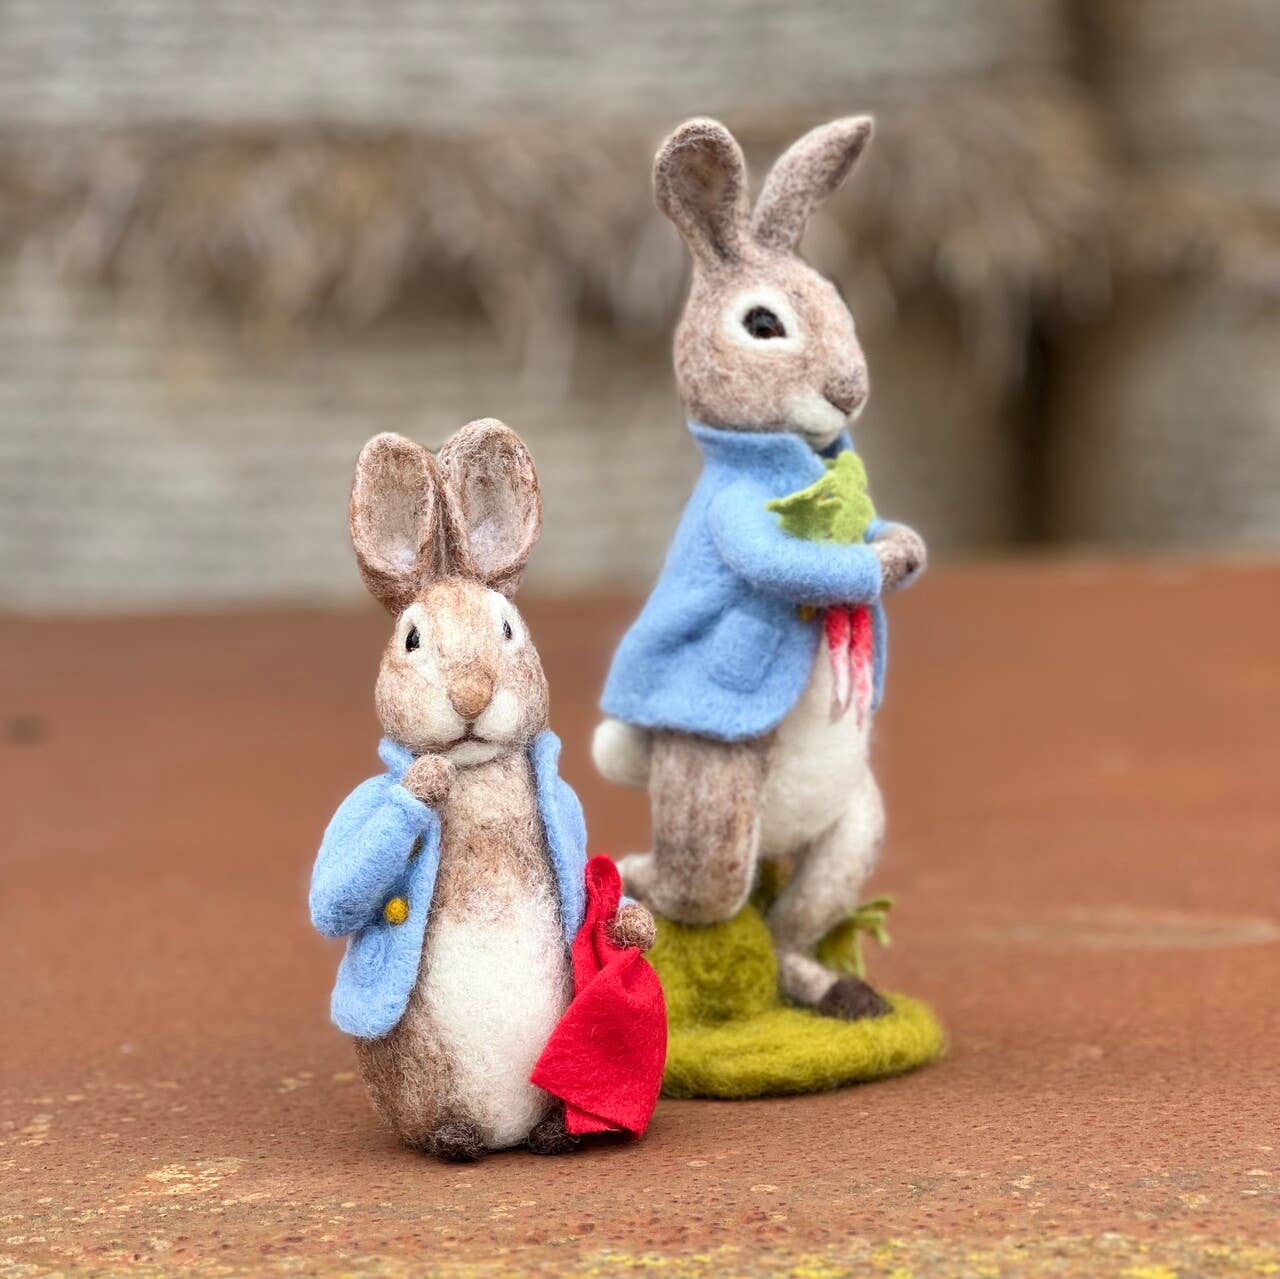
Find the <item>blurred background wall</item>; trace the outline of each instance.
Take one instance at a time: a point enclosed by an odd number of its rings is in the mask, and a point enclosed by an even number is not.
[[[697,467],[670,383],[669,333],[683,290],[683,250],[650,201],[649,168],[655,143],[685,115],[715,113],[739,133],[758,176],[780,146],[830,115],[874,110],[879,134],[855,177],[809,231],[807,255],[842,281],[865,341],[875,390],[858,434],[881,510],[918,525],[940,555],[996,554],[1027,544],[1274,550],[1280,542],[1280,4],[1266,0],[720,0],[472,0],[0,0],[0,606],[38,610],[117,610],[359,599],[344,526],[353,457],[368,434],[394,428],[436,445],[469,417],[499,415],[528,439],[543,477],[547,524],[528,581],[543,590],[643,588],[656,569]]]

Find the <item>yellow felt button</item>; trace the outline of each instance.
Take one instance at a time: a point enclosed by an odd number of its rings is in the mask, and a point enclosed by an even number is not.
[[[813,620],[817,614],[817,610],[814,606],[806,604],[797,605],[796,613],[802,622],[809,622]]]
[[[396,925],[403,924],[408,916],[409,910],[407,900],[401,897],[396,897],[389,900],[384,907],[383,916],[389,924]]]

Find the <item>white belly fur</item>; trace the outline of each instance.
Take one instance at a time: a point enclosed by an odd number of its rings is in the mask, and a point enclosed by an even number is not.
[[[831,711],[834,678],[826,642],[819,642],[808,684],[795,706],[779,725],[761,805],[761,855],[769,859],[795,853],[826,830],[847,811],[852,797],[864,790],[861,784],[869,768],[868,750],[871,715],[870,706],[861,705],[857,693],[843,716],[833,721]]]
[[[433,921],[427,943],[422,993],[453,1070],[450,1088],[467,1115],[479,1125],[490,1148],[519,1144],[551,1106],[549,1095],[528,1082],[530,1073],[551,1032],[567,1006],[572,992],[571,970],[553,889],[549,883],[530,895],[528,884],[514,879],[509,885],[498,883],[480,910],[474,897],[465,915],[446,911]]]

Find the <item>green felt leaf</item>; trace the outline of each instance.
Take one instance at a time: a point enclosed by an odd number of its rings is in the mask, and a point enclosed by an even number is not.
[[[890,941],[886,926],[888,913],[893,909],[894,899],[889,896],[882,896],[862,903],[824,937],[816,951],[820,962],[841,971],[852,972],[862,978],[866,978],[866,965],[862,945],[863,934],[871,935],[881,947],[889,947]]]
[[[802,540],[850,544],[861,542],[876,513],[867,490],[867,475],[861,459],[851,451],[846,451],[826,463],[826,473],[807,488],[767,503],[768,509],[779,515],[782,530]]]

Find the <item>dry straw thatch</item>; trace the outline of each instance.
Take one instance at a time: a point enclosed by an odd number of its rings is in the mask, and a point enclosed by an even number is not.
[[[75,275],[229,307],[243,317],[293,325],[325,320],[356,329],[403,308],[479,308],[515,339],[587,313],[606,316],[622,328],[666,326],[678,299],[683,268],[678,243],[652,209],[647,168],[661,125],[560,126],[515,121],[477,133],[440,136],[328,129],[192,132],[132,130],[97,136],[19,138],[0,146],[0,249],[38,244]],[[870,309],[927,286],[952,301],[990,363],[1006,362],[1018,345],[1030,303],[1047,298],[1080,302],[1106,285],[1102,237],[1105,180],[1090,119],[1068,88],[1049,83],[945,90],[884,114],[877,143],[860,174],[816,233],[815,254],[829,270],[857,284]],[[828,112],[817,109],[743,138],[759,169],[778,147]]]
[[[4,357],[13,410],[0,418],[0,449],[12,464],[0,545],[3,598],[28,607],[106,607],[355,594],[337,510],[359,439],[389,426],[432,440],[476,413],[503,415],[527,435],[543,469],[549,522],[530,588],[644,587],[656,568],[697,462],[681,439],[665,341],[685,272],[679,240],[652,207],[647,170],[663,123],[564,127],[527,121],[456,135],[302,127],[253,131],[137,129],[18,137],[0,145],[0,254],[22,266],[2,287],[16,337]],[[1063,84],[950,87],[880,114],[880,137],[854,182],[812,230],[809,255],[844,282],[867,340],[876,389],[861,435],[885,509],[922,525],[935,547],[1001,544],[1019,530],[1019,481],[1005,400],[1030,314],[1050,300],[1080,305],[1105,286],[1103,178],[1090,118]],[[780,147],[835,106],[743,132],[757,176]],[[30,436],[31,421],[59,440],[55,457]],[[80,289],[84,281],[111,283],[117,293]]]

